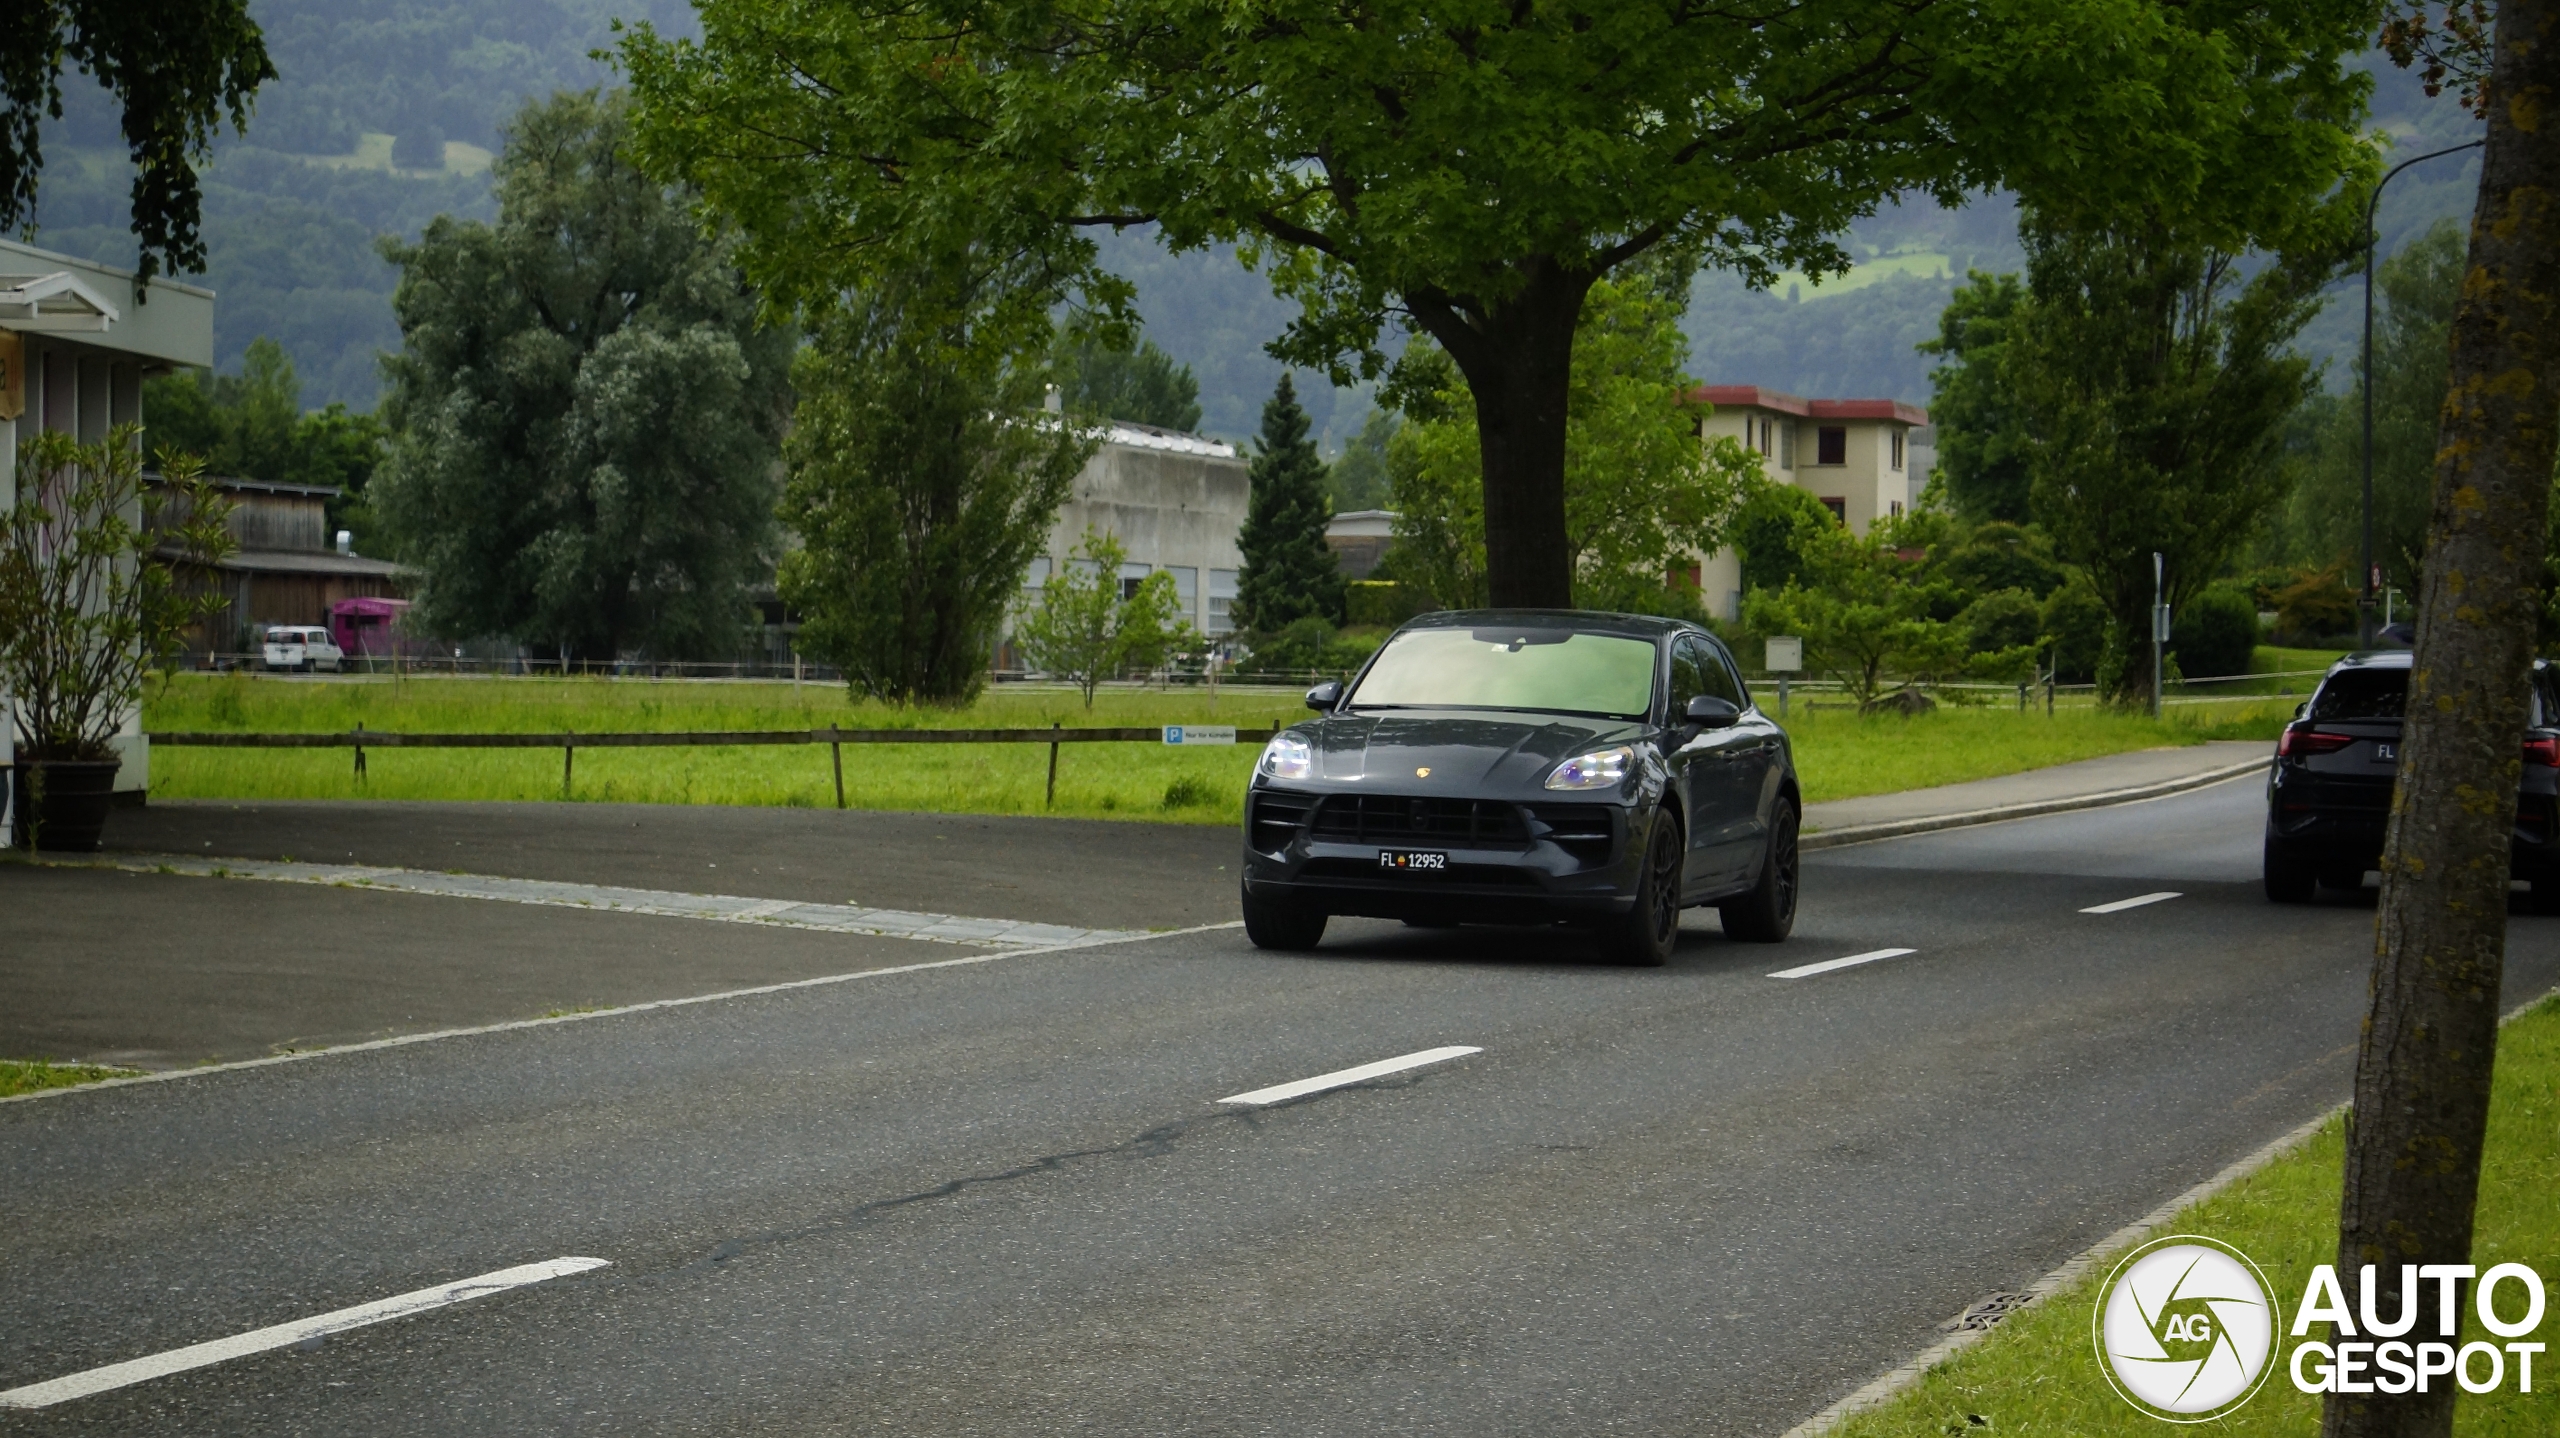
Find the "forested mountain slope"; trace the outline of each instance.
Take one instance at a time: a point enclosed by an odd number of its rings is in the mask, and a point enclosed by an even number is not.
[[[262,91],[246,138],[226,140],[206,177],[207,282],[219,292],[217,361],[228,369],[259,334],[278,338],[302,375],[304,403],[371,406],[378,386],[374,355],[399,343],[388,302],[394,274],[372,251],[377,234],[412,236],[436,213],[488,214],[486,163],[499,126],[526,98],[612,79],[589,51],[610,46],[615,14],[689,30],[685,0],[255,0],[281,78]],[[1688,320],[1695,374],[1714,383],[1755,383],[1809,395],[1892,397],[1926,404],[1928,362],[1912,346],[1935,333],[1938,311],[1967,268],[2016,269],[2015,213],[1997,197],[1949,213],[1924,200],[1887,210],[1852,232],[1860,270],[1817,289],[1794,282],[1756,293],[1721,273],[1702,276]],[[1247,438],[1280,370],[1261,350],[1291,312],[1226,253],[1168,256],[1141,233],[1105,240],[1110,262],[1137,281],[1150,337],[1198,374],[1205,431]],[[126,171],[108,108],[74,79],[64,121],[50,127],[36,243],[100,259],[131,262],[125,216]],[[2466,215],[2477,167],[2464,158],[2437,162],[2394,182],[2381,217],[2386,254],[2444,214]],[[2414,154],[2477,132],[2450,99],[2428,101],[2409,75],[2379,65],[2376,115]],[[1367,399],[1301,378],[1301,395],[1327,452],[1360,427]],[[2340,296],[2304,339],[2323,358],[2350,354],[2360,318],[2353,285],[2341,285]]]

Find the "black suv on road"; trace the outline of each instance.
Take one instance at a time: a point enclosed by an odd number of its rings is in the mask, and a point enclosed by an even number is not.
[[[2275,902],[2308,902],[2320,886],[2352,891],[2381,861],[2398,762],[2412,654],[2398,651],[2352,654],[2335,664],[2280,738],[2270,781],[2263,872],[2266,894]],[[2549,665],[2537,659],[2532,670],[2529,726],[2522,737],[2523,764],[2512,841],[2512,875],[2530,883],[2533,908],[2540,912],[2560,912],[2560,847],[2554,846],[2555,796],[2560,796],[2560,688]]]
[[[1725,646],[1703,628],[1671,619],[1570,611],[1488,610],[1434,613],[1401,626],[1348,684],[1323,683],[1306,696],[1320,716],[1277,734],[1259,760],[1247,799],[1241,908],[1248,936],[1261,948],[1305,949],[1319,942],[1330,914],[1397,918],[1420,924],[1585,922],[1597,927],[1618,958],[1643,965],[1668,962],[1682,907],[1717,903],[1727,934],[1772,943],[1790,933],[1797,899],[1800,796],[1787,735],[1754,705]]]

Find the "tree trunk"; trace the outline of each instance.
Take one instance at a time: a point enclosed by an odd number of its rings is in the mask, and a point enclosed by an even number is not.
[[[2560,0],[2500,0],[2483,167],[2443,416],[2401,773],[2390,821],[2369,1013],[2361,1040],[2341,1214],[2338,1265],[2350,1295],[2363,1265],[2376,1265],[2376,1312],[2398,1313],[2402,1265],[2468,1262],[2500,1002],[2512,826],[2560,404],[2560,134]],[[2423,1395],[2328,1395],[2324,1409],[2324,1438],[2415,1438],[2450,1433],[2456,1388],[2439,1382]]]
[[[1476,407],[1482,474],[1489,603],[1498,607],[1570,608],[1573,604],[1573,573],[1566,528],[1564,476],[1567,407],[1575,331],[1582,305],[1594,277],[1541,260],[1530,265],[1524,286],[1495,305],[1467,305],[1427,296],[1408,296],[1409,307],[1423,329],[1442,345],[1467,380]]]

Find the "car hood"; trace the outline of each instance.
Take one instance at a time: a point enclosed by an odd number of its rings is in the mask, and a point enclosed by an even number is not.
[[[1536,789],[1557,763],[1582,752],[1639,739],[1648,731],[1641,722],[1541,714],[1494,714],[1465,711],[1400,711],[1386,714],[1333,716],[1301,728],[1315,746],[1316,777],[1329,781],[1373,781],[1406,792],[1480,792],[1488,787]]]

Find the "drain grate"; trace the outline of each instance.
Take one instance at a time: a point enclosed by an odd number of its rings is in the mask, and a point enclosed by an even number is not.
[[[2028,1305],[2030,1298],[2028,1294],[2004,1292],[1994,1294],[1971,1306],[1961,1314],[1941,1325],[1942,1330],[1951,1332],[1982,1331],[1995,1327],[2013,1313]]]

